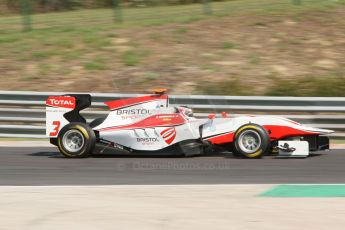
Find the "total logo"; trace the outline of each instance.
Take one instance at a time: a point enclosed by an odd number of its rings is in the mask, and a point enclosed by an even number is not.
[[[160,134],[166,143],[170,145],[175,139],[176,137],[176,131],[174,127],[170,127],[172,128],[168,128],[162,131]]]
[[[46,106],[47,105],[55,107],[69,108],[74,109],[75,107],[75,98],[73,97],[49,97],[46,102]]]

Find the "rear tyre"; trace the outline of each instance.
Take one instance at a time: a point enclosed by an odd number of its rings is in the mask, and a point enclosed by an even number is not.
[[[65,157],[70,158],[84,158],[89,156],[92,152],[95,146],[96,138],[94,131],[87,125],[83,123],[71,123],[63,127],[58,136],[57,141],[57,145],[60,151]]]
[[[236,131],[234,139],[234,151],[235,155],[240,155],[246,158],[260,158],[267,152],[270,143],[270,139],[267,131],[261,126],[254,124],[247,124],[242,126]]]

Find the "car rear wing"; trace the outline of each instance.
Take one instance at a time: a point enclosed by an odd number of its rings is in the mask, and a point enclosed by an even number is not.
[[[90,106],[91,104],[91,95],[85,94],[69,94],[71,95],[55,96],[50,96],[46,101],[46,136],[52,138],[56,138],[63,127],[68,124],[72,122],[79,122],[86,123],[86,119],[80,115],[80,111]]]

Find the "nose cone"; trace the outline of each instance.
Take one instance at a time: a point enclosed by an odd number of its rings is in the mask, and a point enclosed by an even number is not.
[[[335,132],[336,131],[331,130],[323,129],[320,130],[325,134],[331,134]]]
[[[335,132],[336,131],[325,129],[314,128],[308,127],[308,129],[307,127],[308,131],[319,133],[319,134],[324,135],[331,134]]]

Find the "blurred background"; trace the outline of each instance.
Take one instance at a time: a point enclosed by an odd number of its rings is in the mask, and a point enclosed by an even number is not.
[[[156,87],[167,87],[170,94],[253,95],[296,96],[345,96],[345,0],[236,0],[222,1],[198,0],[0,0],[0,90],[66,91],[124,93],[147,93],[148,89]]]

